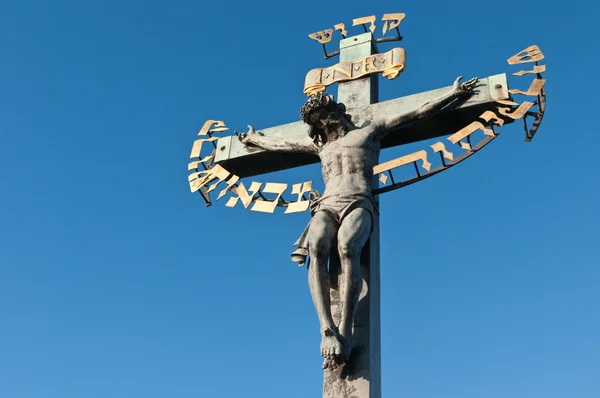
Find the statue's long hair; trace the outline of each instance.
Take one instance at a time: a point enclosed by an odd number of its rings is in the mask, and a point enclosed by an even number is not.
[[[323,109],[334,112],[339,118],[341,127],[343,128],[342,118],[351,123],[351,116],[346,113],[346,106],[342,103],[338,104],[334,99],[334,97],[323,92],[316,93],[318,94],[310,96],[300,110],[300,116],[305,123],[309,125],[309,136],[316,145],[324,145],[327,141],[327,135],[321,128],[313,126],[310,122],[309,116],[314,112]]]

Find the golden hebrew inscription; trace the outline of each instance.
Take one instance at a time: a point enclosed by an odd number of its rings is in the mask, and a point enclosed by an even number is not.
[[[475,121],[447,138],[453,144],[460,143],[460,145],[463,149],[471,151],[472,149],[470,144],[468,143],[461,142],[461,140],[479,130],[483,131],[485,135],[495,137],[493,130],[486,128],[480,121]]]
[[[344,23],[340,23],[335,25],[334,24],[334,29],[340,31],[343,37],[346,38],[347,34],[347,30],[345,29],[345,25]]]
[[[210,205],[210,199],[207,193],[212,191],[223,181],[228,180],[228,187],[219,194],[219,200],[227,191],[239,178],[233,175],[221,166],[212,167],[213,160],[216,152],[216,147],[215,142],[218,138],[212,134],[229,130],[221,120],[207,120],[199,131],[197,135],[202,138],[195,140],[189,158],[196,159],[188,163],[188,170],[193,172],[188,177],[191,192],[200,191],[207,205]],[[212,150],[210,155],[202,157],[203,144],[207,142],[212,144]],[[207,184],[214,180],[218,180],[213,185],[207,188]],[[201,163],[205,170],[198,170]]]
[[[533,102],[524,101],[524,102],[520,104],[516,110],[513,111],[515,112],[510,113],[511,109],[509,108],[498,108],[498,112],[503,115],[511,118],[515,120],[522,118],[529,110],[534,104]]]
[[[215,120],[209,120],[204,123],[203,127],[199,130],[198,136],[206,135],[210,132],[219,132],[228,130],[223,121]],[[211,128],[214,124],[215,128]]]
[[[449,160],[453,160],[453,153],[447,150],[443,142],[438,142],[430,146],[433,149],[434,153],[442,152],[443,157]]]
[[[191,151],[190,158],[200,158],[203,144],[207,142],[212,142],[216,141],[219,137],[213,137],[212,133],[224,131],[228,130],[223,121],[215,120],[209,120],[204,123],[203,127],[199,130],[198,136],[208,136],[208,138],[202,138],[195,141]],[[188,170],[197,169],[199,164],[206,162],[214,158],[214,151],[209,155],[204,157],[197,161],[188,164]]]
[[[500,118],[492,111],[486,111],[481,115],[478,117],[482,119],[489,123],[493,119],[493,123],[499,126],[503,126],[504,122],[504,120]]]
[[[392,30],[398,27],[402,21],[406,16],[406,14],[402,13],[396,13],[392,14],[384,14],[381,21],[385,21],[383,27],[383,33],[384,37],[387,32],[387,31]],[[388,24],[389,21],[389,26]]]
[[[546,72],[546,65],[538,65],[537,62],[545,58],[539,47],[534,45],[527,48],[521,52],[508,59],[509,64],[517,64],[529,62],[535,62],[533,70],[522,70],[512,74],[516,76],[522,76],[526,74],[534,74],[538,76],[532,82],[528,90],[524,91],[516,89],[508,90],[512,94],[518,94],[537,97],[536,102],[531,102],[525,101],[520,104],[508,101],[505,102],[497,101],[503,104],[517,107],[516,109],[512,108],[498,108],[498,111],[501,115],[515,119],[523,118],[523,122],[525,130],[525,141],[530,142],[538,129],[545,113],[546,103],[546,97],[544,87],[546,80],[541,78],[541,73]],[[527,118],[532,115],[534,119],[530,129],[527,126]],[[530,112],[531,107],[538,104],[538,108],[536,112]]]
[[[537,79],[537,78],[532,81],[531,87],[530,85],[529,90],[525,92],[517,89],[508,90],[509,93],[514,94],[520,94],[528,96],[538,96],[540,93],[546,81],[547,80],[541,79]]]
[[[239,200],[241,201],[245,209],[247,209],[254,197],[259,191],[262,183],[256,182],[252,182],[249,189],[250,193],[246,190],[242,181],[237,188],[232,188],[231,192],[238,195],[229,199],[225,206],[231,208],[235,207]]]
[[[226,181],[227,187],[222,190],[218,196],[217,200],[221,199],[239,180],[239,176],[231,174],[225,169],[218,165],[208,170],[191,174],[188,178],[190,181],[190,186],[191,192],[197,191],[211,182],[216,179],[219,180],[208,188],[207,192],[212,192],[221,182]],[[201,177],[202,173],[206,176]]]
[[[365,24],[370,23],[369,31],[370,29],[371,33],[374,33],[376,28],[375,24],[376,18],[376,17],[377,16],[374,15],[370,16],[353,19],[353,26],[361,25]]]
[[[273,213],[277,206],[283,206],[286,202],[282,197],[289,185],[282,183],[266,183],[261,191],[263,184],[258,182],[252,182],[248,190],[240,181],[240,177],[231,173],[220,165],[205,165],[204,170],[199,169],[200,165],[214,157],[214,150],[211,155],[200,159],[203,144],[207,142],[212,143],[218,139],[213,133],[229,130],[221,120],[207,120],[197,135],[201,137],[194,142],[190,158],[196,158],[188,163],[188,170],[192,172],[188,177],[191,193],[203,189],[203,197],[207,200],[206,194],[216,190],[223,181],[227,186],[220,190],[216,200],[220,200],[230,191],[233,195],[226,203],[226,207],[235,207],[240,200],[244,208],[260,212]],[[297,196],[297,200],[289,202],[285,213],[293,213],[307,210],[309,206],[309,200],[304,200],[303,195],[312,189],[312,181],[301,184],[294,184],[292,194]],[[276,194],[276,198],[272,200],[265,199],[261,193]],[[256,197],[260,194],[261,198]]]
[[[199,163],[202,163],[199,161],[195,161],[188,163],[188,171],[195,170],[197,170]]]
[[[332,37],[333,29],[328,29],[321,31],[312,33],[308,35],[310,38],[315,40],[322,44],[326,44],[332,40]]]
[[[376,165],[373,169],[374,174],[378,174],[395,168],[415,162],[418,160],[422,160],[422,168],[430,172],[431,164],[427,158],[427,153],[425,150],[421,150],[408,155],[407,155]]]
[[[514,106],[518,106],[519,104],[513,101],[509,100],[496,100],[496,102],[497,102],[504,105]]]
[[[327,29],[309,34],[308,37],[324,45],[331,42],[334,30],[339,31],[344,39],[347,37],[347,31],[344,23],[335,24],[333,29]],[[390,31],[398,28],[398,27],[406,16],[406,13],[389,13],[382,16],[381,21],[384,22],[382,30],[384,36]],[[374,15],[353,19],[353,23],[352,26],[365,25],[369,24],[368,29],[374,35],[376,28],[376,16]]]
[[[218,182],[214,185],[216,186],[221,182],[226,180],[231,174],[225,169],[219,165],[215,165],[213,168],[195,173],[190,174],[188,178],[190,182],[190,188],[192,193],[198,190],[218,178]]]
[[[217,165],[207,170],[199,170],[199,165],[215,155],[211,155],[188,163],[188,170],[195,171],[189,175],[190,188],[193,193],[203,188],[208,192],[215,191],[223,181],[227,185],[220,191],[217,200],[222,199],[229,191],[234,195],[226,203],[226,207],[235,207],[240,200],[244,208],[260,212],[273,213],[278,206],[287,206],[285,213],[305,212],[310,206],[310,201],[304,199],[304,195],[312,190],[312,182],[293,184],[292,195],[296,195],[297,200],[288,202],[282,199],[289,184],[277,183],[266,183],[262,189],[263,183],[252,182],[248,191],[238,176]],[[386,71],[390,79],[395,78],[404,67],[405,54],[403,49],[397,48],[383,54],[376,54],[351,63],[340,63],[325,69],[316,69],[310,72],[306,80],[305,92],[310,89],[310,73],[317,71],[312,77],[312,83],[317,88],[315,92],[322,91],[326,86],[336,82],[355,79],[371,73],[382,72],[386,77]],[[430,146],[434,153],[439,154],[452,163],[442,163],[446,167],[450,167],[476,152],[481,147],[497,136],[494,130],[486,127],[491,124],[502,126],[506,121],[493,111],[487,110],[478,117],[486,123],[475,121],[447,138],[453,144],[458,144],[469,152],[455,160],[452,152],[448,150],[443,142],[437,142]],[[372,171],[379,176],[380,182],[385,185],[389,179],[385,173],[402,166],[422,160],[421,167],[430,173],[432,165],[428,160],[428,154],[424,149],[375,166]],[[213,137],[212,133],[229,130],[222,121],[208,120],[197,135],[202,137],[194,142],[191,157],[199,159],[205,142],[213,143],[218,137]],[[502,116],[517,119],[524,117],[535,103],[526,101],[520,104],[510,100],[495,100],[500,104],[510,107],[498,107],[497,112]],[[510,65],[538,61],[545,58],[537,46],[531,46],[509,59]],[[530,96],[543,96],[545,80],[538,77],[533,80],[527,91],[516,89],[507,90],[509,93]],[[397,28],[405,14],[385,14],[382,20],[386,23],[383,28],[384,34],[389,30]],[[488,138],[473,149],[469,141],[461,142],[480,129]],[[512,74],[518,76],[529,74],[539,74],[546,71],[546,65],[535,65],[532,70],[523,70]],[[312,34],[317,41],[330,42],[333,29]],[[355,24],[371,23],[371,30],[374,30],[374,16],[355,20]],[[344,37],[347,33],[344,24],[336,24],[334,30],[339,30]],[[276,194],[275,200],[265,199],[262,193]],[[406,186],[401,183],[394,183],[391,188]],[[428,177],[431,173],[422,176],[419,172],[417,180]],[[438,168],[432,174],[442,171]]]
[[[384,172],[421,160],[423,161],[422,167],[429,172],[432,165],[427,159],[427,153],[424,149],[405,156],[375,166],[373,170],[375,174],[380,174],[379,181],[384,185],[387,183],[388,179]],[[453,145],[459,143],[462,149],[466,150],[470,153],[468,157],[477,151],[471,147],[470,141],[465,142],[460,141],[468,137],[476,131],[481,130],[485,135],[489,137],[487,142],[497,136],[493,129],[486,128],[484,124],[479,121],[473,121],[473,122],[447,138]],[[434,153],[440,153],[446,159],[453,161],[455,156],[452,152],[447,150],[445,144],[440,141],[430,146]],[[492,111],[486,111],[478,117],[486,122],[502,126],[505,121]],[[442,163],[447,167],[451,167],[453,164]],[[510,101],[497,101],[500,102],[513,103]],[[422,178],[425,176],[417,176]]]
[[[226,195],[226,193],[230,191],[233,187],[240,179],[240,177],[236,175],[232,175],[227,181],[227,187],[222,190],[219,195],[218,194],[217,200],[219,200]],[[215,184],[209,188],[208,192],[210,192],[219,184],[217,183]]]
[[[522,76],[526,74],[537,74],[541,73],[546,72],[546,65],[535,65],[533,70],[522,70],[518,72],[513,73],[514,76]]]
[[[263,193],[273,193],[277,194],[277,198],[273,201],[265,200],[258,200],[254,202],[254,206],[250,209],[253,211],[269,213],[273,213],[279,202],[282,195],[288,187],[288,184],[282,183],[266,183],[265,187],[260,191]]]
[[[212,142],[218,140],[218,137],[214,136],[216,137],[212,137],[203,139],[199,139],[194,142],[192,150],[190,156],[190,158],[198,158],[201,156],[201,152],[202,146],[205,142]],[[200,162],[204,162],[212,158],[212,155],[209,156],[204,158],[200,160]]]
[[[319,68],[309,71],[305,79],[305,84],[304,93],[310,96],[322,91],[329,85],[339,82],[357,79],[366,75],[380,72],[385,77],[391,80],[397,77],[400,72],[404,69],[406,58],[404,49],[400,48],[395,48],[383,54],[375,54],[353,62],[342,62],[328,68]]]
[[[285,214],[300,212],[307,211],[310,202],[307,200],[303,200],[303,194],[312,191],[312,181],[299,184],[294,184],[292,188],[292,194],[297,195],[299,199],[295,202],[290,202],[287,207]]]
[[[508,59],[508,63],[512,65],[531,62],[535,62],[544,59],[544,55],[536,44],[525,49],[518,53]]]

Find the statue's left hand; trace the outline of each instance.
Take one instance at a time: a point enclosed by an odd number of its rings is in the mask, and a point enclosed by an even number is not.
[[[461,84],[459,80],[462,80],[463,76],[459,76],[455,81],[454,83],[453,90],[461,95],[466,95],[464,96],[471,95],[473,92],[475,87],[478,82],[478,78],[475,77],[466,82]]]

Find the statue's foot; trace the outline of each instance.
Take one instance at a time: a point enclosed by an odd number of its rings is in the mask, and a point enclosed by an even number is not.
[[[335,370],[338,366],[342,366],[343,362],[340,356],[333,358],[325,358],[323,362],[322,368],[324,369]]]
[[[321,347],[321,355],[325,358],[333,359],[337,356],[340,356],[342,352],[342,345],[338,336],[337,333],[332,332],[328,330],[322,338],[321,344],[320,349]]]
[[[321,342],[321,354],[324,358],[323,369],[329,369],[333,370],[343,363],[342,358],[342,353],[344,350],[342,343],[338,334],[328,329],[325,332]]]

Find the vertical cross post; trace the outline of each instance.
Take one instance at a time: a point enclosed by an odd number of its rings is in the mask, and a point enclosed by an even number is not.
[[[363,286],[354,324],[354,346],[351,360],[345,366],[332,370],[326,369],[324,375],[323,398],[381,398],[381,380],[380,315],[380,245],[379,216],[375,215],[374,229],[363,251],[361,258],[361,268],[363,279]],[[344,103],[347,109],[372,104],[378,102],[378,74],[373,74],[360,79],[339,83],[337,102]],[[371,32],[343,39],[340,44],[340,62],[353,62],[378,52]],[[340,300],[338,288],[339,284],[333,279],[331,294],[332,314],[335,322],[339,324],[340,316]],[[377,178],[373,177],[373,188],[378,187]]]

